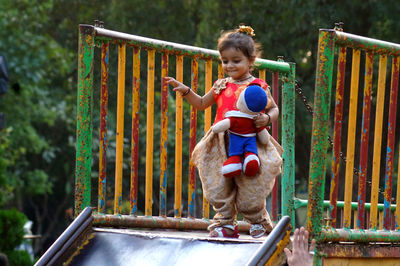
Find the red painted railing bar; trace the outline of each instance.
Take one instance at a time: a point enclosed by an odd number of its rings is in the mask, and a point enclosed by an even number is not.
[[[105,213],[106,207],[106,170],[107,160],[106,156],[107,152],[107,125],[108,103],[108,79],[109,75],[108,71],[109,53],[109,43],[103,43],[101,47],[101,88],[100,111],[100,129],[99,160],[99,164],[98,201],[98,213]]]
[[[130,181],[131,179],[130,196],[130,205],[131,209],[130,214],[135,215],[137,214],[138,196],[138,177],[139,155],[139,119],[140,97],[140,48],[134,46],[133,51],[133,67],[132,90],[132,119],[131,142],[131,174]]]
[[[339,180],[340,153],[341,145],[342,120],[343,114],[343,101],[345,81],[346,54],[346,47],[340,47],[339,52],[338,62],[337,77],[336,96],[335,105],[335,115],[333,145],[332,172],[331,178],[330,197],[330,208],[329,213],[332,227],[336,227],[337,211],[338,182]],[[342,217],[343,220],[343,214]]]
[[[275,181],[271,194],[271,203],[272,217],[273,221],[278,221],[278,176],[275,177]],[[279,73],[277,72],[273,72],[272,75],[272,92],[274,100],[278,105],[279,103]],[[277,120],[273,122],[272,127],[272,136],[278,141],[279,141],[278,136],[278,122]]]
[[[388,230],[390,229],[390,217],[391,213],[390,209],[392,193],[393,171],[393,165],[395,153],[395,141],[396,119],[397,102],[398,94],[399,72],[399,57],[393,57],[392,62],[392,73],[391,84],[390,99],[389,108],[388,131],[387,143],[386,164],[385,184],[384,201],[384,228]]]
[[[365,76],[364,88],[363,111],[362,122],[360,160],[359,171],[358,198],[358,207],[357,224],[357,228],[365,229],[365,211],[366,189],[366,183],[368,160],[368,146],[369,140],[370,118],[372,88],[373,61],[373,53],[366,53]]]
[[[196,171],[195,166],[192,161],[191,158],[192,153],[196,145],[197,118],[197,111],[192,105],[190,108],[191,112],[190,125],[190,130],[189,153],[189,164],[188,197],[188,217],[195,217],[195,181]],[[191,80],[191,89],[195,92],[197,92],[198,84],[198,63],[197,58],[193,58],[192,60],[191,75],[192,79]]]

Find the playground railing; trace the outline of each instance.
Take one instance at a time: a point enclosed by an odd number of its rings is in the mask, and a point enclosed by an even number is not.
[[[313,118],[312,147],[310,166],[308,212],[307,227],[319,242],[341,241],[360,242],[398,242],[400,238],[400,184],[398,180],[400,168],[395,174],[396,163],[394,158],[399,156],[399,149],[394,147],[399,144],[398,133],[396,139],[396,121],[398,93],[400,45],[379,40],[359,36],[343,32],[339,27],[331,30],[320,30],[319,37]],[[336,89],[335,98],[331,99],[332,79],[336,74]],[[325,197],[325,179],[330,180],[330,194]],[[328,167],[329,151],[332,147],[331,167]],[[334,116],[330,116],[331,102],[334,103]],[[387,73],[387,61],[391,62],[391,73]],[[296,200],[296,205],[304,205],[304,201]],[[352,194],[358,188],[357,196]],[[330,174],[330,178],[326,172],[326,168]],[[329,130],[331,124],[334,130]],[[391,197],[396,195],[396,201]]]
[[[196,197],[202,194],[201,189],[196,188],[196,169],[190,161],[190,155],[197,141],[197,135],[202,136],[211,126],[212,107],[201,113],[190,107],[190,126],[183,118],[183,111],[189,108],[179,94],[169,93],[168,85],[164,83],[162,77],[171,75],[169,68],[176,67],[175,76],[178,81],[192,84],[191,88],[201,94],[211,90],[213,79],[224,77],[217,51],[132,35],[106,29],[101,26],[80,25],[79,30],[76,170],[75,201],[75,212],[77,216],[87,206],[97,207],[94,223],[100,225],[109,225],[133,227],[184,228],[206,228],[210,214],[209,203],[203,198],[201,215],[196,214]],[[281,110],[281,131],[277,122],[272,125],[272,134],[276,139],[280,138],[284,151],[283,155],[284,161],[280,189],[277,181],[272,192],[272,217],[276,222],[279,215],[289,215],[294,225],[294,110],[294,88],[295,66],[280,59],[276,61],[261,59],[257,59],[255,65],[255,74],[272,85],[272,93]],[[173,208],[167,198],[167,192],[173,187]],[[146,90],[146,102],[140,99],[140,90]],[[124,117],[130,111],[131,125],[130,129]],[[110,111],[112,97],[116,102],[116,111]],[[156,181],[160,181],[158,194],[153,192]],[[167,179],[168,173],[174,174],[174,183]],[[281,210],[279,214],[278,199],[279,192],[281,196]],[[154,205],[158,211],[158,217],[152,215]],[[159,144],[154,142],[155,135],[160,137]],[[126,68],[131,68],[131,74],[126,75]],[[184,168],[188,168],[187,177],[183,173]],[[132,56],[132,60],[126,59],[129,52]],[[113,202],[108,196],[113,193],[114,198]],[[132,100],[127,100],[126,95],[130,95]],[[92,198],[92,194],[97,194],[97,199]],[[155,150],[153,146],[159,146],[159,151]],[[173,151],[167,153],[167,146]],[[98,182],[97,188],[91,184]],[[129,211],[125,206],[129,201]],[[173,123],[167,122],[175,117]],[[203,131],[198,125],[203,124]],[[98,172],[93,169],[98,166]],[[187,197],[187,203],[182,201]],[[187,135],[189,140],[185,141]]]

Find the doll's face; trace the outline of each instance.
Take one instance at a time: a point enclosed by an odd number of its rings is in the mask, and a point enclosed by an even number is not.
[[[266,92],[260,87],[261,86],[251,84],[251,85],[241,92],[238,98],[236,105],[239,111],[240,111],[247,114],[254,115],[255,115],[262,111],[266,108],[268,100]]]
[[[239,111],[243,112],[244,113],[254,115],[258,113],[259,112],[253,112],[248,109],[246,103],[245,105],[244,94],[245,90],[243,90],[239,96],[238,100],[237,101],[236,105]]]

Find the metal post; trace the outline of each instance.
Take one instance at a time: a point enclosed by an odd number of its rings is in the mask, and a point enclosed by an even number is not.
[[[320,30],[319,37],[317,63],[317,72],[315,89],[314,106],[312,134],[312,148],[310,160],[309,187],[308,191],[309,195],[307,222],[307,227],[312,236],[317,239],[321,231],[325,181],[325,168],[326,152],[328,141],[327,135],[329,126],[328,121],[329,114],[332,82],[332,77],[334,54],[334,30]]]
[[[282,205],[282,216],[288,215],[291,219],[292,228],[295,229],[295,219],[294,198],[295,194],[294,191],[295,169],[295,149],[294,145],[295,139],[295,63],[290,63],[290,72],[285,76],[285,80],[283,88],[282,103],[282,146],[285,147],[283,154],[283,167],[281,191]]]
[[[87,25],[79,25],[79,32],[78,63],[77,114],[76,166],[75,185],[75,217],[86,207],[90,207],[91,195],[91,173],[92,151],[92,127],[93,85],[93,69],[94,47],[94,27]]]

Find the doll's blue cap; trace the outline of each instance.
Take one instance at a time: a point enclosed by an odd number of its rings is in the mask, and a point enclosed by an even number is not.
[[[268,102],[267,95],[264,89],[257,85],[249,85],[245,90],[244,95],[244,99],[248,109],[253,112],[259,112],[263,111],[266,107]]]

